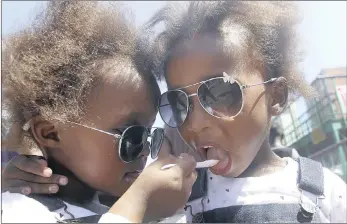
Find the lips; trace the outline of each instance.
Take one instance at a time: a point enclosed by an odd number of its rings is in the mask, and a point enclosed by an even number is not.
[[[215,174],[216,175],[224,176],[225,175],[230,171],[232,165],[232,161],[229,156],[226,159],[222,160],[214,166],[210,168],[211,172]]]
[[[137,171],[129,172],[125,173],[124,178],[125,181],[129,183],[133,183],[138,177],[142,171],[141,169],[141,171]]]

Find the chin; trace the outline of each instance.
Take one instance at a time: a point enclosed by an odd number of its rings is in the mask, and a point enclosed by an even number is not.
[[[235,167],[236,166],[232,167],[230,171],[226,174],[222,176],[225,177],[238,178],[241,174],[242,176],[243,171],[244,173],[245,171],[247,168],[247,167],[243,169],[235,169]],[[235,165],[234,163],[233,165]]]
[[[231,171],[226,174],[225,174],[221,176],[226,177],[237,178],[240,174],[241,176],[241,174],[233,172],[234,171]]]

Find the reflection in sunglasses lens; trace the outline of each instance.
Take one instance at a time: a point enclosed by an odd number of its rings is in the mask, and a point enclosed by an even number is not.
[[[222,79],[214,79],[204,83],[199,87],[198,92],[198,96],[201,103],[205,110],[210,114],[217,117],[222,118],[227,118],[232,117],[238,114],[241,109],[242,105],[242,92],[240,87],[237,82],[232,83],[226,82]]]
[[[126,162],[130,162],[138,158],[141,153],[142,153],[144,145],[147,141],[147,136],[148,134],[146,128],[142,126],[134,126],[127,129],[126,129],[120,142],[120,157]]]
[[[161,96],[159,108],[159,112],[164,122],[170,127],[177,127],[181,125],[183,123],[187,116],[188,110],[188,98],[186,94],[182,91],[178,90],[172,90],[174,91],[169,91],[165,93]]]
[[[154,130],[152,134],[151,149],[151,158],[153,159],[157,158],[158,155],[160,150],[164,135],[164,130],[160,128],[158,128]]]
[[[242,91],[240,85],[236,82],[233,83],[225,82],[223,78],[215,78],[202,83],[198,89],[198,98],[203,108],[211,115],[221,118],[229,118],[237,115],[241,111],[243,102],[242,95]],[[183,124],[188,114],[189,102],[187,94],[181,90],[172,90],[165,93],[161,96],[159,108],[159,112],[165,124],[171,127],[177,127]]]

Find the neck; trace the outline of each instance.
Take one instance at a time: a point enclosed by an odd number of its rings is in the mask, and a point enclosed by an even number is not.
[[[50,168],[52,169],[53,173],[63,175],[67,177],[69,181],[67,185],[65,186],[61,186],[59,189],[59,193],[58,191],[57,196],[66,201],[73,203],[83,204],[91,201],[96,192],[97,191],[93,189],[84,183],[80,180],[69,170],[61,164],[56,161],[57,160],[52,159],[48,159],[48,163]]]
[[[255,177],[264,175],[272,173],[281,170],[285,167],[286,164],[287,163],[283,160],[273,152],[269,144],[268,138],[267,140],[266,138],[256,156],[252,162],[249,166],[239,177]]]

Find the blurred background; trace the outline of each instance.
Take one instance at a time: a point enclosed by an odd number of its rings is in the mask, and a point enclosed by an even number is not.
[[[275,134],[276,146],[294,147],[300,155],[311,158],[320,162],[326,167],[346,180],[347,172],[347,134],[346,129],[347,125],[346,116],[346,11],[347,2],[343,1],[307,1],[298,2],[302,16],[302,22],[298,29],[306,53],[301,68],[306,78],[320,93],[319,99],[307,101],[303,97],[299,96],[292,98],[287,108],[280,116],[273,119],[273,129]],[[34,17],[36,11],[45,6],[46,1],[2,1],[2,39],[30,24]],[[133,12],[136,24],[140,26],[150,18],[157,9],[164,5],[165,1],[128,1],[123,4]],[[10,149],[2,148],[1,153],[2,168],[15,154]],[[6,137],[6,119],[2,119],[2,138]],[[164,126],[158,115],[155,126]],[[166,89],[165,83],[159,83],[162,91]],[[6,111],[2,111],[2,117],[6,117]]]

